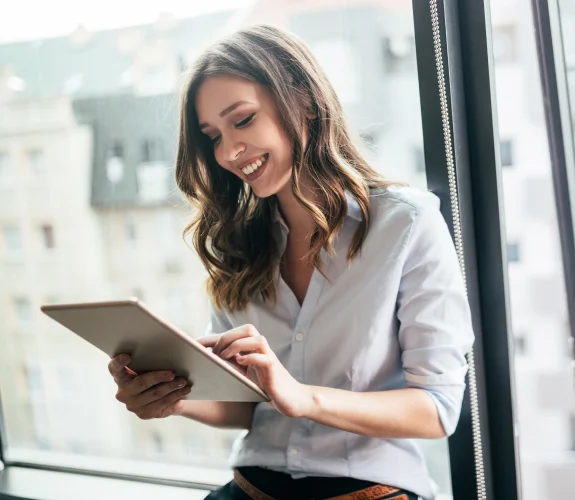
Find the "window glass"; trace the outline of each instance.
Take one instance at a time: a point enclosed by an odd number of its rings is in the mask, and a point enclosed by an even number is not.
[[[501,158],[507,243],[508,270],[515,379],[517,420],[523,500],[538,500],[542,498],[558,498],[574,490],[575,463],[572,457],[574,396],[568,345],[568,326],[560,242],[551,171],[551,166],[531,8],[532,3],[516,0],[493,0],[491,4],[498,124],[501,141]],[[562,13],[566,23],[572,23],[575,18],[575,9],[570,13]]]
[[[270,23],[291,30],[308,43],[337,92],[356,143],[374,167],[386,175],[425,188],[426,182],[411,2],[226,1],[176,3],[163,1],[161,15],[146,8],[119,12],[117,5],[103,3],[81,15],[64,8],[69,23],[58,22],[56,2],[42,24],[29,25],[23,13],[18,29],[0,32],[6,43],[0,45],[0,68],[9,67],[8,77],[0,71],[0,82],[10,98],[0,101],[0,114],[25,117],[22,122],[7,125],[10,138],[2,137],[2,145],[20,151],[32,174],[48,171],[44,151],[34,145],[49,142],[59,167],[50,172],[50,183],[36,185],[32,194],[23,179],[14,192],[37,200],[33,213],[16,204],[16,215],[32,227],[40,217],[54,222],[63,236],[55,242],[53,226],[41,227],[45,247],[58,246],[58,251],[48,263],[26,255],[26,272],[14,272],[0,292],[10,297],[28,295],[27,302],[14,302],[17,317],[29,317],[36,324],[31,338],[23,338],[16,327],[6,329],[10,350],[0,350],[0,385],[8,440],[5,458],[217,484],[229,478],[228,457],[237,432],[218,430],[181,418],[141,422],[114,399],[116,387],[106,371],[107,358],[39,312],[44,296],[62,302],[120,299],[136,295],[191,336],[202,336],[208,322],[208,303],[204,285],[206,273],[194,252],[180,238],[190,219],[190,209],[182,203],[175,186],[173,166],[177,139],[178,91],[183,71],[212,39],[253,23]],[[419,442],[443,500],[451,496],[447,440]],[[22,249],[20,230],[0,215],[5,249]],[[5,171],[10,161],[0,154],[0,170]],[[18,386],[8,383],[14,376],[26,381]]]
[[[21,231],[19,227],[14,225],[7,225],[2,228],[3,230],[4,249],[8,251],[17,251],[22,249],[22,238]]]

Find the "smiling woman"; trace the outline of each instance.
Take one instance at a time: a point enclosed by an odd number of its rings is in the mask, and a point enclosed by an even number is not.
[[[207,78],[198,89],[196,103],[200,130],[209,137],[213,144],[215,159],[219,165],[248,182],[256,195],[261,198],[265,198],[280,191],[288,184],[292,169],[292,158],[291,145],[283,129],[276,105],[269,89],[262,85],[239,77],[222,75]],[[271,167],[269,176],[262,176],[269,162]],[[227,106],[228,101],[233,104]],[[225,109],[219,109],[223,105]]]
[[[211,277],[207,286],[217,307],[224,306],[233,311],[243,309],[252,297],[259,295],[273,303],[277,300],[274,278],[274,263],[280,256],[271,234],[273,213],[281,213],[292,231],[286,259],[294,256],[313,267],[321,268],[320,253],[322,249],[333,250],[333,239],[345,220],[347,191],[356,199],[364,218],[357,229],[348,253],[350,262],[358,252],[366,236],[369,222],[369,190],[395,184],[378,173],[367,163],[351,140],[337,96],[306,45],[299,39],[274,28],[260,26],[239,32],[208,49],[196,62],[182,93],[179,142],[176,166],[176,177],[179,188],[198,209],[198,216],[187,228],[194,233],[194,245]],[[263,168],[253,166],[263,159]]]
[[[249,375],[270,396],[271,404],[256,405],[178,401],[158,415],[176,413],[212,426],[236,426],[251,431],[238,441],[232,459],[236,480],[209,495],[209,499],[269,498],[324,498],[358,492],[371,498],[415,499],[418,495],[431,498],[434,491],[421,455],[411,438],[437,439],[453,433],[458,421],[467,370],[465,354],[474,342],[469,307],[455,250],[435,196],[387,179],[370,166],[351,140],[338,97],[307,46],[295,36],[277,28],[261,25],[240,30],[208,48],[191,70],[182,91],[176,171],[177,185],[196,208],[196,217],[184,232],[192,232],[195,248],[209,275],[206,283],[212,308],[211,334],[199,341]],[[112,369],[120,381],[123,364]],[[319,493],[301,491],[304,483]]]

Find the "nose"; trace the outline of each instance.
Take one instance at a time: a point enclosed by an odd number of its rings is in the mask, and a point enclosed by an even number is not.
[[[227,137],[226,139],[222,138],[221,149],[222,155],[224,160],[228,162],[233,162],[237,160],[244,151],[245,151],[246,147],[244,143],[235,139],[232,137]]]

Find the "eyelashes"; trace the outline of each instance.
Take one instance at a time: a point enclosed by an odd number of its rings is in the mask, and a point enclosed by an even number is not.
[[[252,122],[256,115],[255,111],[243,120],[235,124],[235,128],[243,128],[247,126]],[[221,139],[221,135],[219,135],[215,137],[211,139],[210,139],[213,145],[218,145]]]

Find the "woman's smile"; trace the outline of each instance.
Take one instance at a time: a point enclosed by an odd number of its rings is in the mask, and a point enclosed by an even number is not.
[[[261,176],[266,169],[268,163],[269,153],[266,153],[254,161],[252,161],[246,166],[241,169],[245,176],[247,181],[251,182],[255,180]]]

